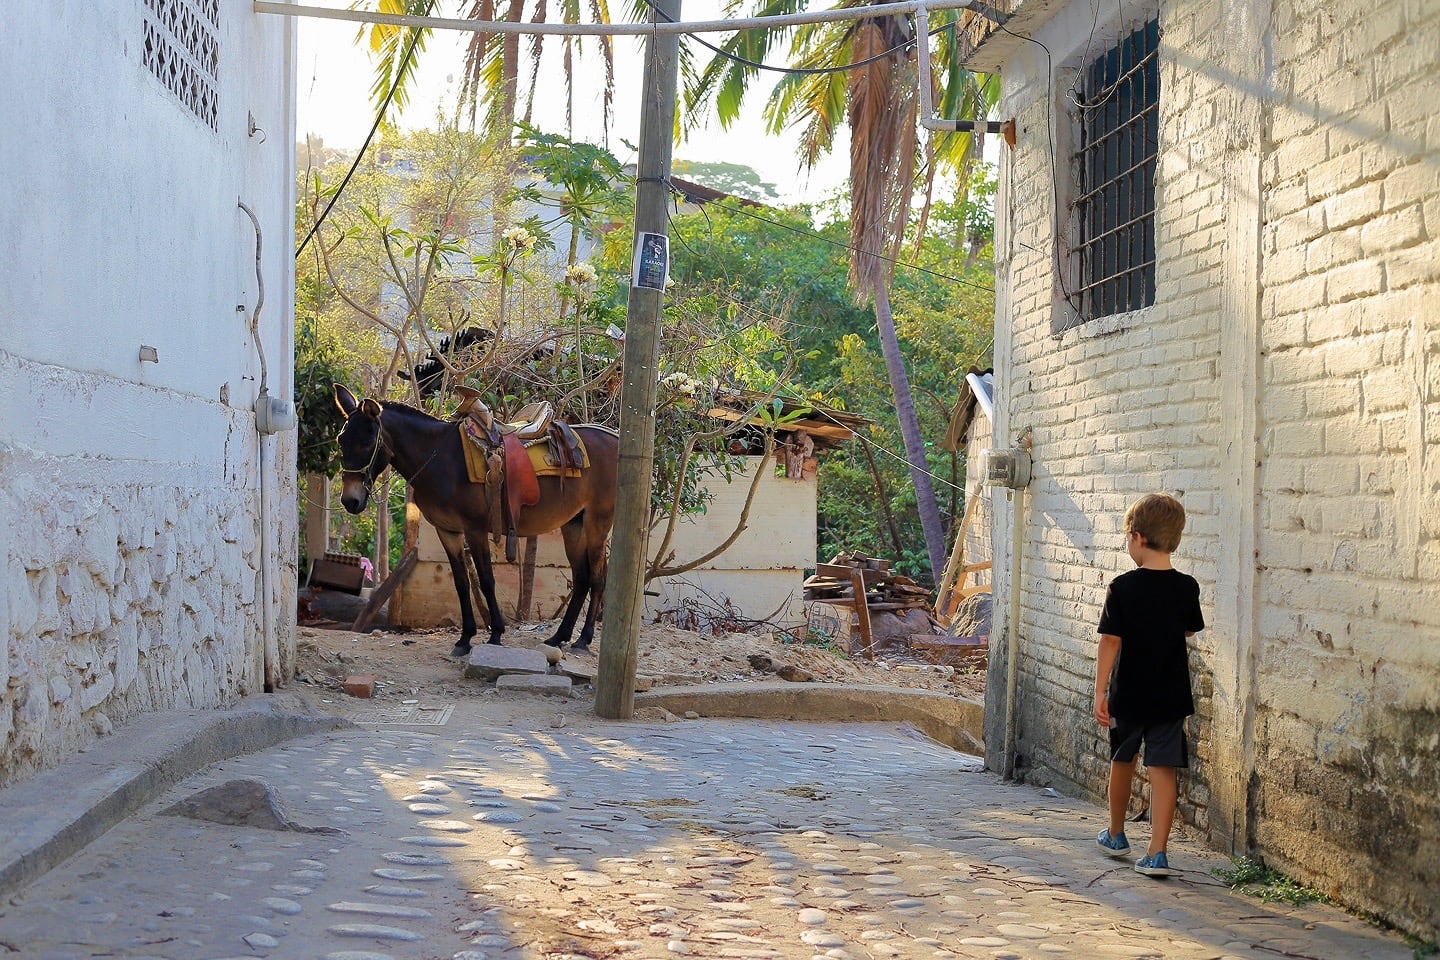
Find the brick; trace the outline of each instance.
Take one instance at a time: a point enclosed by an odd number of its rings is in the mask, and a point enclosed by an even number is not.
[[[1349,189],[1326,200],[1323,205],[1327,228],[1333,231],[1361,222],[1373,216],[1375,212],[1381,208],[1383,189],[1382,182],[1371,182]]]
[[[376,685],[376,678],[368,675],[358,675],[356,676],[347,676],[343,683],[343,689],[350,696],[363,699],[369,699],[374,696]]]
[[[1351,151],[1324,161],[1320,159],[1324,154],[1310,157],[1307,166],[1307,188],[1312,198],[1325,198],[1340,194],[1359,186],[1364,176],[1361,160],[1363,153]]]
[[[1319,306],[1323,303],[1324,288],[1323,281],[1303,279],[1288,283],[1277,284],[1265,288],[1262,297],[1262,309],[1267,318],[1271,318],[1300,313]]]
[[[1317,238],[1305,247],[1307,273],[1319,277],[1334,268],[1355,262],[1363,259],[1360,226],[1353,226],[1346,229],[1333,230]]]
[[[1380,261],[1368,260],[1335,268],[1328,273],[1325,279],[1326,301],[1332,303],[1340,303],[1360,297],[1370,296],[1380,293],[1385,287],[1385,278],[1384,267]]]
[[[1392,211],[1419,203],[1440,194],[1440,173],[1434,166],[1424,163],[1412,163],[1391,172],[1383,181],[1384,211]]]
[[[1364,408],[1367,415],[1390,410],[1408,409],[1412,402],[1417,399],[1414,395],[1414,386],[1408,378],[1397,376],[1393,368],[1380,371],[1373,371],[1361,378],[1361,392],[1364,399]]]
[[[1388,288],[1393,291],[1412,287],[1418,284],[1435,285],[1440,262],[1440,241],[1431,240],[1419,245],[1392,252],[1386,258],[1386,280]]]
[[[1371,219],[1360,228],[1359,244],[1365,255],[1372,256],[1417,245],[1426,239],[1426,233],[1421,204],[1417,204]]]
[[[1353,337],[1361,331],[1363,304],[1353,301],[1345,304],[1329,304],[1307,313],[1304,318],[1306,325],[1306,339],[1311,344],[1323,344],[1333,340]]]

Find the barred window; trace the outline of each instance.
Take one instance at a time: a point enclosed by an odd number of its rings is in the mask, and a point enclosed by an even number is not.
[[[1079,188],[1075,203],[1079,237],[1074,254],[1078,287],[1075,293],[1081,322],[1142,308],[1154,304],[1156,265],[1154,216],[1158,133],[1159,74],[1158,66],[1159,24],[1157,18],[1134,31],[1086,67],[1078,98],[1080,148],[1075,155]]]
[[[146,67],[197,117],[213,130],[218,129],[219,0],[145,0],[143,57]]]

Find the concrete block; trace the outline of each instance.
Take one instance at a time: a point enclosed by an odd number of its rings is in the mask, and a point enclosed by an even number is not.
[[[344,680],[343,687],[346,693],[357,698],[368,699],[373,697],[376,684],[376,677],[363,675],[361,676],[349,676]]]
[[[538,650],[527,648],[502,646],[485,643],[473,647],[464,672],[465,677],[487,680],[494,680],[506,674],[548,674],[549,663],[545,655]]]
[[[497,678],[495,684],[497,691],[547,694],[569,696],[572,691],[572,680],[566,675],[504,674]]]

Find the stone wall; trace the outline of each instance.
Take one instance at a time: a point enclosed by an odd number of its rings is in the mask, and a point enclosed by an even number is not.
[[[1175,564],[1200,579],[1208,629],[1194,639],[1192,662],[1199,710],[1189,725],[1195,760],[1182,781],[1181,820],[1225,851],[1259,854],[1288,873],[1432,938],[1440,928],[1440,830],[1434,814],[1440,744],[1440,653],[1426,640],[1439,634],[1440,333],[1422,301],[1440,291],[1440,131],[1432,107],[1440,93],[1440,9],[1399,0],[1375,4],[1259,3],[1178,0],[1162,4],[1159,170],[1156,185],[1157,292],[1155,306],[1057,332],[1068,309],[1056,277],[1056,217],[1066,233],[1072,120],[1065,94],[1089,44],[1091,56],[1121,32],[1084,4],[1070,4],[1035,33],[1055,58],[1028,43],[1005,65],[1002,115],[1018,119],[1018,148],[1003,154],[998,241],[996,446],[1007,446],[1027,427],[1034,437],[1034,483],[1012,506],[996,498],[997,634],[987,695],[988,759],[1030,782],[1102,799],[1107,765],[1100,731],[1090,717],[1098,613],[1107,581],[1129,566],[1120,525],[1127,504],[1154,489],[1182,499],[1190,519]],[[1019,624],[1007,625],[1006,600],[1017,586],[1011,560],[1019,548]],[[1015,703],[1005,702],[1010,653],[1018,648]],[[1014,756],[1004,750],[1007,710],[1013,709]]]

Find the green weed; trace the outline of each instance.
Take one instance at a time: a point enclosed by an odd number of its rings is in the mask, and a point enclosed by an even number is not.
[[[1321,892],[1300,883],[1293,878],[1265,866],[1259,862],[1247,857],[1239,857],[1232,860],[1232,866],[1216,868],[1213,873],[1230,885],[1232,890],[1256,897],[1266,903],[1285,903],[1296,906],[1311,903],[1330,903],[1329,898]]]

